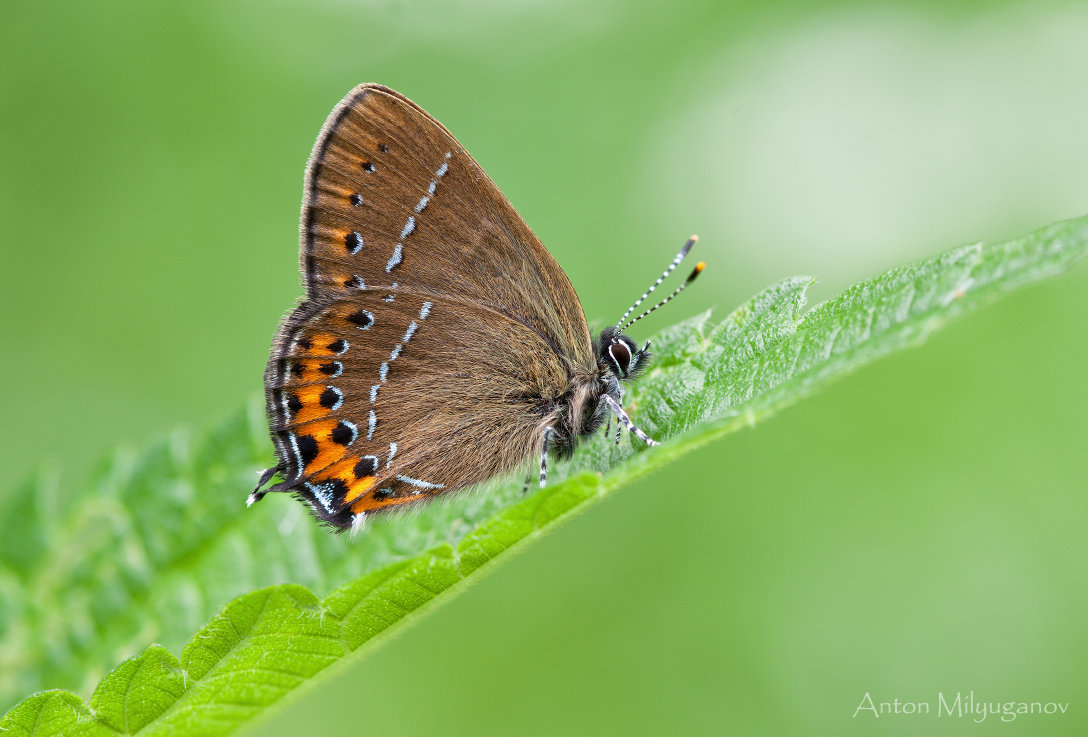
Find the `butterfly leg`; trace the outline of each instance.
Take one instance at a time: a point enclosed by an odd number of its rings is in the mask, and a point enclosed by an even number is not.
[[[547,473],[547,458],[548,442],[553,431],[551,427],[545,429],[543,436],[541,451],[539,485],[541,489],[546,485]]]
[[[634,425],[630,418],[615,399],[607,394],[603,394],[601,400],[607,403],[620,422],[633,434],[640,440],[648,445],[655,446],[660,444],[644,434],[645,433]]]
[[[621,431],[622,425],[618,420],[617,422],[615,440],[615,445],[619,445],[621,441]],[[622,409],[623,399],[623,389],[622,385],[616,385],[619,393],[619,399],[618,404]]]
[[[527,494],[530,488],[533,466],[532,460],[530,459],[527,466],[527,471],[522,491],[523,495]]]
[[[608,411],[606,414],[606,425],[604,431],[604,436],[607,438],[610,434],[612,418],[612,414]],[[595,414],[600,412],[603,401],[599,403]]]

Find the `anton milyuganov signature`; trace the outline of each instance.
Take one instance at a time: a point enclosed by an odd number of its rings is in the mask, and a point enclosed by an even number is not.
[[[973,691],[948,694],[939,691],[935,701],[906,701],[894,698],[890,701],[876,701],[867,690],[856,708],[853,717],[870,715],[875,718],[886,716],[922,716],[931,715],[940,718],[970,718],[978,724],[992,717],[1008,723],[1022,716],[1037,715],[1048,716],[1067,714],[1070,702],[1046,701],[994,701],[977,699]]]

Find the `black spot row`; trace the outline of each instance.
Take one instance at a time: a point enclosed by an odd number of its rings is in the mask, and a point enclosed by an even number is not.
[[[319,445],[316,439],[311,435],[298,435],[295,440],[304,468],[309,465],[317,458],[319,451]],[[350,445],[356,438],[356,430],[350,425],[341,420],[333,430],[331,434],[331,439],[338,444],[345,446]]]
[[[304,467],[310,465],[317,457],[319,450],[318,444],[315,438],[310,435],[299,435],[296,439],[296,444]]]
[[[340,421],[331,433],[331,439],[336,443],[345,446],[349,445],[355,440],[356,434],[356,430],[352,427],[343,421]]]
[[[373,475],[376,470],[376,459],[372,456],[367,456],[360,460],[354,467],[353,472],[357,479],[359,479]]]
[[[327,409],[333,409],[341,401],[343,397],[340,391],[333,387],[326,387],[319,399],[321,406]]]
[[[347,316],[347,320],[362,329],[367,329],[374,323],[373,316],[368,310],[360,309],[355,312]]]
[[[362,235],[357,231],[353,231],[345,236],[345,245],[349,254],[354,255],[364,246]]]

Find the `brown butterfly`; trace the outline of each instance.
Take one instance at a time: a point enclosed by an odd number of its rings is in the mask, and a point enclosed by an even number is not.
[[[279,463],[266,471],[249,499],[250,505],[270,492],[295,492],[320,521],[338,529],[358,529],[368,515],[428,500],[510,471],[531,457],[540,457],[540,485],[545,485],[547,451],[569,457],[581,437],[594,432],[613,414],[641,441],[653,445],[622,410],[623,383],[634,379],[650,360],[648,341],[641,349],[621,331],[655,307],[625,325],[624,321],[684,258],[696,238],[689,240],[660,279],[612,326],[593,341],[579,300],[566,275],[482,169],[443,126],[407,98],[383,86],[364,83],[342,100],[327,119],[308,161],[301,218],[300,256],[307,297],[280,325],[265,375],[267,413]],[[678,293],[704,268],[701,264],[659,307]],[[277,472],[285,480],[261,491]]]

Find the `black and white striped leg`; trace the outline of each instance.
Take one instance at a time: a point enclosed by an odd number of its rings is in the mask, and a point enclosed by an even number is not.
[[[620,422],[617,421],[616,430],[615,441],[615,445],[619,445],[621,441],[621,430],[622,426]],[[622,409],[623,399],[623,388],[621,384],[617,386],[619,393],[619,399],[618,404]]]
[[[628,431],[635,435],[641,441],[648,445],[655,446],[660,444],[658,442],[650,438],[641,430],[635,426],[629,417],[616,400],[609,395],[606,394],[602,396],[602,401],[606,402],[612,411],[623,425],[627,427]]]
[[[522,491],[522,495],[527,494],[530,488],[532,475],[533,465],[531,458],[527,465],[527,471]]]
[[[548,442],[553,431],[550,427],[545,429],[543,436],[541,447],[539,484],[541,489],[546,485],[547,473],[547,460]]]

